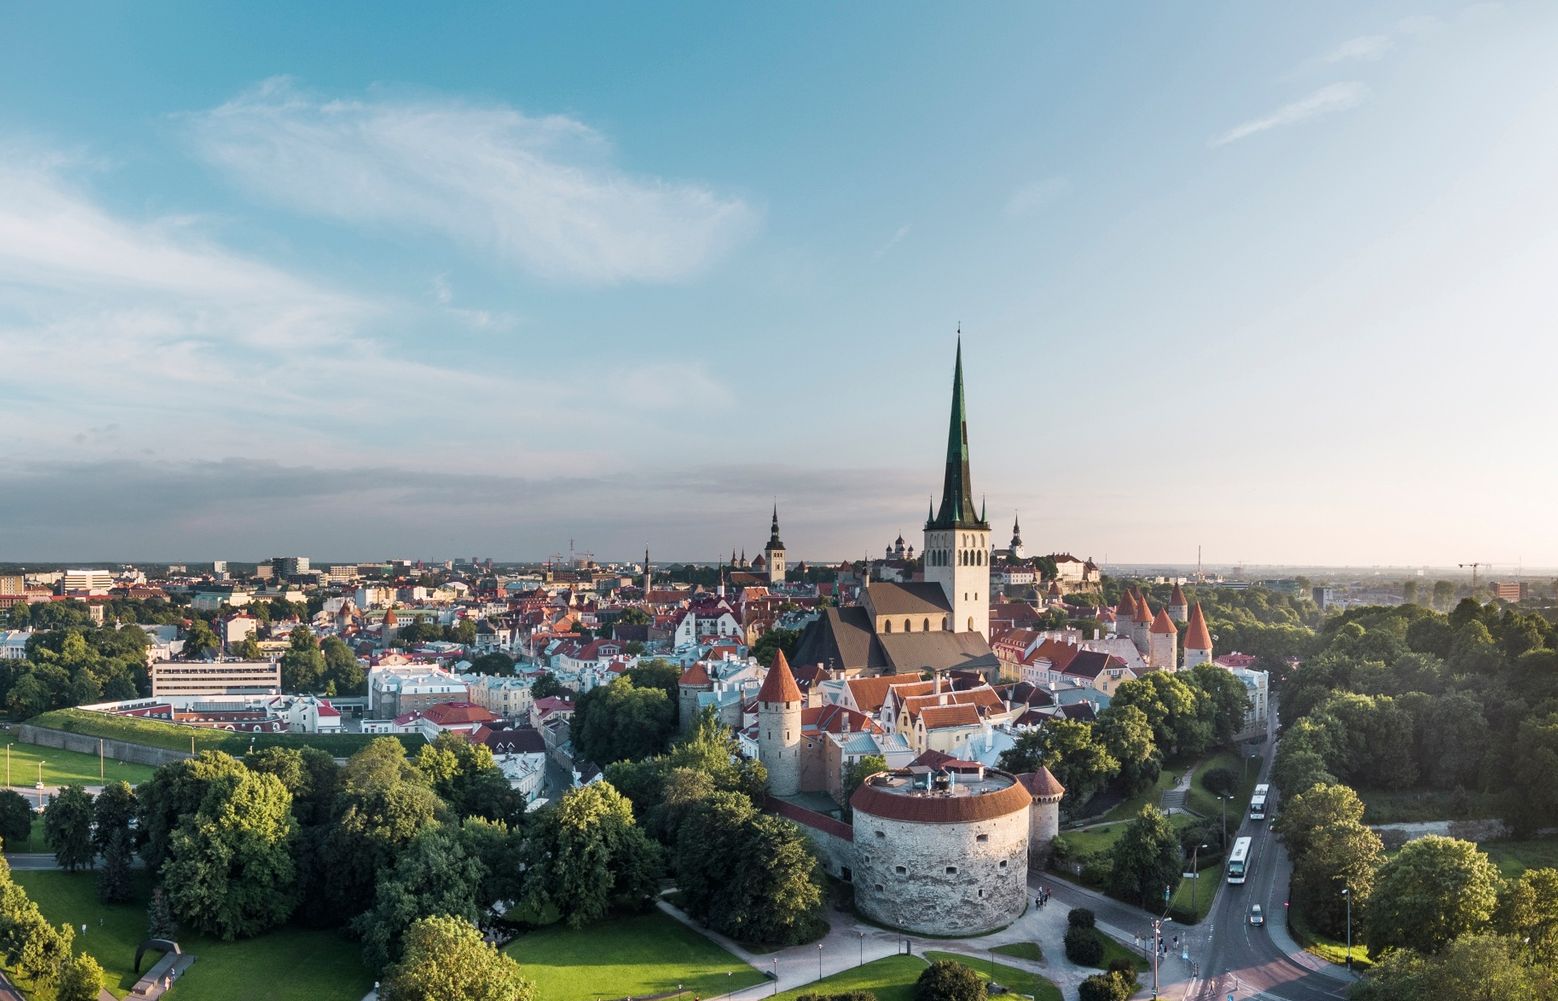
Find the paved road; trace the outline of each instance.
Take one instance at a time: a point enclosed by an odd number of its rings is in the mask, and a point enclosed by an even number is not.
[[[1286,931],[1286,906],[1292,869],[1282,845],[1269,829],[1270,821],[1251,821],[1245,811],[1234,835],[1252,838],[1250,876],[1245,884],[1232,885],[1220,880],[1212,912],[1199,928],[1194,947],[1201,977],[1187,996],[1198,1001],[1220,1001],[1232,992],[1237,999],[1266,996],[1295,1001],[1334,1001],[1345,996],[1352,979],[1346,972],[1302,950]],[[1273,700],[1268,735],[1263,747],[1259,781],[1268,782],[1275,741],[1277,709]],[[1248,917],[1251,904],[1259,903],[1268,920],[1262,928],[1250,925]]]

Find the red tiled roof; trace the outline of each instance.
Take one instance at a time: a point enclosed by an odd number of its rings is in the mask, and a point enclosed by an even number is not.
[[[447,726],[489,722],[498,718],[485,708],[466,702],[455,702],[431,705],[422,710],[421,716],[440,726]]]
[[[708,686],[712,685],[712,680],[701,662],[695,662],[683,672],[678,681],[679,686],[689,687]]]
[[[1176,607],[1186,605],[1186,599],[1179,583],[1176,581],[1173,586],[1172,592],[1170,597],[1169,604]]]
[[[1184,645],[1185,649],[1212,650],[1212,641],[1199,602],[1190,608],[1189,617]]]
[[[802,701],[802,696],[782,650],[776,651],[773,665],[769,670],[759,691],[757,701],[770,704]]]
[[[1011,785],[990,792],[940,796],[919,796],[898,794],[867,781],[851,797],[851,807],[857,813],[897,820],[922,823],[961,823],[993,819],[1028,809],[1031,805],[1031,795],[1025,786],[1013,781]],[[991,771],[996,775],[1005,774]]]
[[[1177,634],[1178,630],[1168,615],[1166,607],[1159,610],[1150,627],[1151,632],[1157,634]]]
[[[1015,776],[1018,782],[1026,788],[1035,797],[1060,797],[1066,792],[1064,788],[1046,767],[1042,766],[1035,772],[1025,773]]]
[[[935,729],[943,727],[977,725],[980,721],[977,707],[971,704],[954,704],[956,705],[926,707],[919,715],[926,729]]]

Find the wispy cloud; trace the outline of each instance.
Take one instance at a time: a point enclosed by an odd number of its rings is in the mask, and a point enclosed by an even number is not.
[[[1282,106],[1268,115],[1241,123],[1211,140],[1209,145],[1215,147],[1226,145],[1272,129],[1301,123],[1353,108],[1363,101],[1369,90],[1360,82],[1341,82],[1323,87],[1303,98]]]
[[[1345,41],[1320,57],[1321,61],[1327,63],[1337,63],[1356,60],[1367,61],[1377,60],[1387,53],[1393,45],[1391,37],[1385,34],[1375,34],[1355,37]]]
[[[906,223],[900,226],[887,241],[876,250],[873,255],[874,259],[880,259],[905,239],[911,233],[911,225]]]
[[[586,124],[564,116],[531,117],[511,107],[437,98],[328,100],[302,92],[287,79],[271,79],[217,108],[187,117],[198,152],[250,191],[305,213],[354,222],[437,232],[476,252],[494,254],[522,270],[547,279],[598,284],[681,281],[706,270],[757,228],[761,213],[742,199],[699,184],[632,175],[611,165],[609,142]]]
[[[1059,176],[1051,176],[1024,184],[1015,190],[1008,199],[1004,207],[1004,214],[1011,219],[1027,217],[1043,210],[1057,201],[1070,191],[1070,183],[1067,178]]]

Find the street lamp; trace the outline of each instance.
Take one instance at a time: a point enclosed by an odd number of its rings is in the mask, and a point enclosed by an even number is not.
[[[860,958],[859,965],[863,965],[863,953],[864,931],[858,931],[857,934],[859,938],[860,954]]]
[[[817,945],[818,953],[818,980],[820,981],[823,975],[822,970],[822,965],[823,943],[819,942]]]
[[[1209,847],[1208,845],[1200,844],[1193,849],[1192,873],[1192,886],[1193,890],[1192,905],[1192,913],[1196,912],[1197,908],[1199,874],[1198,861],[1198,851]]]
[[[1350,887],[1343,887],[1342,894],[1346,900],[1347,910],[1347,950],[1346,965],[1349,971],[1352,967],[1352,959],[1351,950],[1352,946],[1351,925],[1351,904]]]
[[[1173,920],[1167,916],[1153,919],[1153,989],[1152,998],[1156,1001],[1159,996],[1159,961],[1162,945],[1162,925]]]
[[[771,991],[771,995],[776,995],[779,980],[777,970],[778,960],[777,956],[772,959],[773,977],[773,990]]]
[[[40,759],[37,764],[38,772],[38,776],[36,784],[36,789],[38,796],[38,808],[40,812],[44,810],[44,783],[42,777],[42,767],[46,762]]]
[[[1226,795],[1221,795],[1218,797],[1221,802],[1222,830],[1222,846],[1226,848],[1228,840],[1228,836],[1226,820],[1226,804],[1233,797]]]

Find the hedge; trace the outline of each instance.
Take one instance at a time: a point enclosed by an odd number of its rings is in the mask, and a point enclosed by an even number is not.
[[[118,716],[74,708],[49,711],[28,721],[32,726],[176,751],[189,751],[193,737],[195,751],[217,750],[241,757],[252,746],[257,749],[271,746],[319,748],[336,757],[348,757],[384,735],[360,734],[253,734],[194,727],[138,717]],[[419,734],[388,735],[402,742],[411,754],[427,743]]]

